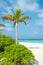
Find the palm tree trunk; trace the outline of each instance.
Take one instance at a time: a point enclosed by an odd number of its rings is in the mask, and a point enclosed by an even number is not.
[[[18,23],[16,21],[16,45],[18,42]]]

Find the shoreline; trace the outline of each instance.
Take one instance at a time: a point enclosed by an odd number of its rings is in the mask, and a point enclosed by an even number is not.
[[[37,49],[38,48],[42,48],[43,50],[43,44],[41,43],[34,43],[22,42],[18,42],[23,45],[24,45],[28,48],[32,47]]]
[[[29,49],[31,50],[34,55],[36,59],[39,63],[38,65],[43,65],[43,44],[39,43],[34,43],[22,42],[18,42],[21,44],[25,46]]]

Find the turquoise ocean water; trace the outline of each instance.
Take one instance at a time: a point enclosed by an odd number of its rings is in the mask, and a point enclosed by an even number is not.
[[[20,39],[17,41],[22,42],[34,43],[43,43],[43,39]]]

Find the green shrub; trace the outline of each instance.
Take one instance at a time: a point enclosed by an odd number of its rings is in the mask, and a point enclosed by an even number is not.
[[[29,63],[31,59],[32,60],[33,60],[34,62],[35,58],[31,50],[28,49],[24,46],[19,44],[15,44],[15,39],[14,41],[11,37],[4,35],[0,34],[0,60],[2,59],[4,60],[0,61],[0,64],[1,65],[13,65],[14,64],[19,65],[17,64],[22,65],[24,65]],[[3,59],[4,57],[6,59]]]
[[[5,47],[4,56],[2,57],[6,57],[6,62],[2,65],[10,65],[14,63],[14,64],[19,65],[17,64],[22,65],[27,64],[31,61],[29,60],[35,60],[35,58],[32,52],[30,52],[32,51],[28,49],[24,46],[19,44],[15,45],[17,44],[12,44],[12,45]]]
[[[15,44],[15,40],[8,36],[0,34],[0,50],[1,52],[4,51],[4,47],[7,46],[12,45],[10,44]]]

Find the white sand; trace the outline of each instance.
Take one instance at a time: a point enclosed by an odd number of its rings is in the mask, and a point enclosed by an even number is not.
[[[43,44],[41,43],[42,44],[38,43],[29,43],[21,42],[19,43],[25,46],[31,50],[32,50],[32,51],[35,56],[36,60],[38,60],[39,64],[39,65],[43,65]]]

